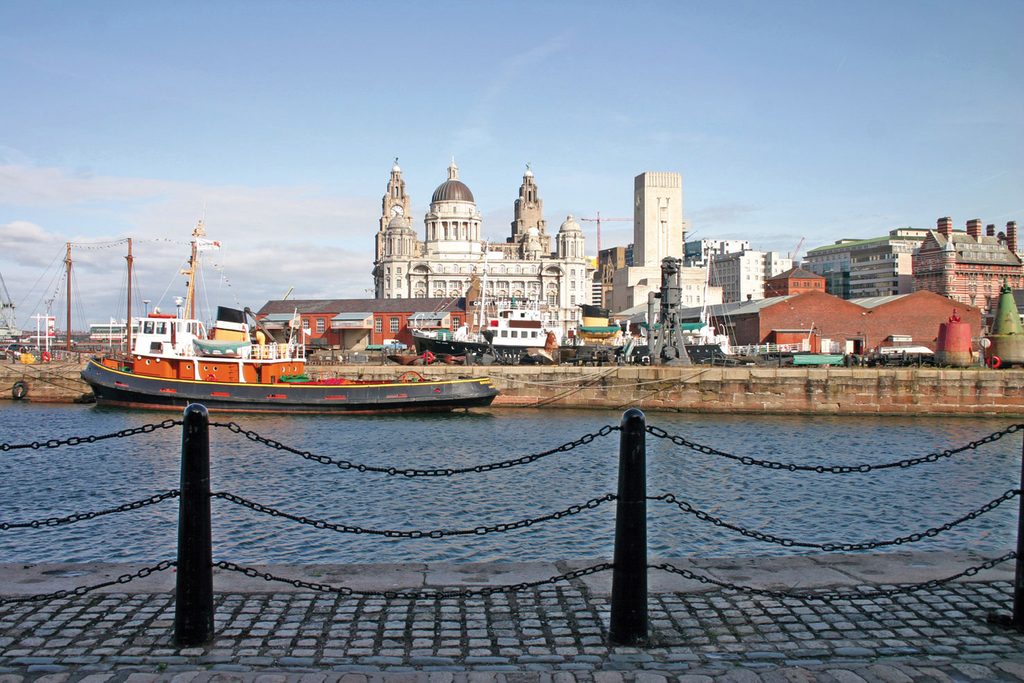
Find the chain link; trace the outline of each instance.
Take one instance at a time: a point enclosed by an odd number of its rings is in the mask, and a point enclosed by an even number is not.
[[[659,569],[704,584],[710,584],[728,590],[780,599],[790,599],[827,602],[845,600],[872,599],[907,594],[926,589],[932,590],[961,578],[974,576],[980,572],[1017,557],[1017,553],[1011,551],[999,557],[991,559],[979,565],[970,567],[954,575],[939,579],[935,579],[920,583],[900,585],[893,588],[853,592],[828,592],[824,591],[806,592],[794,592],[763,589],[722,581],[665,563],[648,565],[648,569]]]
[[[382,591],[356,590],[349,587],[325,584],[281,577],[252,568],[225,561],[214,561],[213,566],[222,569],[241,573],[252,578],[261,578],[266,581],[286,583],[298,588],[303,588],[318,592],[333,593],[343,596],[376,597],[391,599],[432,599],[481,597],[498,593],[517,592],[540,586],[555,584],[612,569],[613,563],[602,563],[537,581],[484,587],[476,589],[444,590],[433,589],[421,590],[396,590]]]
[[[0,605],[16,603],[39,602],[55,599],[61,599],[73,596],[80,596],[107,587],[126,584],[138,578],[144,578],[156,572],[162,571],[177,566],[177,561],[165,560],[152,566],[143,568],[132,574],[123,574],[113,580],[88,586],[80,586],[70,590],[60,590],[52,593],[18,597],[0,597]]]
[[[20,449],[30,449],[37,450],[45,448],[52,449],[64,446],[75,446],[87,443],[92,443],[113,438],[124,438],[146,433],[150,433],[160,429],[166,429],[183,425],[183,420],[168,419],[158,423],[152,423],[133,428],[124,429],[119,431],[101,435],[75,436],[64,439],[51,439],[43,442],[37,441],[29,443],[16,444],[4,443],[0,444],[0,451],[8,451]]]
[[[803,465],[758,459],[748,456],[740,456],[690,441],[681,436],[671,435],[663,429],[652,426],[646,426],[646,432],[657,438],[667,439],[673,443],[705,454],[718,456],[733,460],[748,466],[756,466],[774,470],[801,471],[834,474],[863,473],[892,468],[906,468],[924,463],[936,462],[942,458],[948,458],[969,450],[975,450],[984,445],[997,441],[1003,437],[1024,429],[1024,424],[1013,424],[1006,428],[960,447],[932,453],[924,456],[881,464],[867,464],[847,466],[843,465]]]
[[[446,477],[469,473],[482,473],[530,463],[553,454],[571,451],[579,446],[589,444],[599,437],[604,437],[621,428],[616,426],[606,425],[596,432],[587,434],[575,440],[546,451],[509,460],[463,468],[438,468],[426,469],[373,466],[304,451],[263,436],[251,430],[245,430],[236,423],[218,423],[210,422],[211,427],[223,428],[274,449],[290,452],[307,460],[326,465],[332,465],[342,470],[354,470],[360,472],[372,472],[385,474],[390,476],[419,477]]]
[[[124,504],[117,507],[96,511],[72,514],[65,517],[53,517],[25,522],[0,523],[0,531],[4,531],[19,528],[30,528],[53,527],[92,519],[100,516],[140,509],[147,506],[156,504],[168,499],[180,496],[180,490],[174,489],[139,500]]]
[[[762,532],[732,524],[694,507],[689,502],[678,500],[673,494],[664,494],[657,496],[648,496],[648,500],[659,501],[675,505],[681,510],[715,526],[729,529],[750,538],[787,547],[797,547],[818,549],[828,552],[869,550],[894,545],[900,545],[916,542],[926,538],[934,537],[963,523],[977,518],[1021,494],[1019,489],[1011,489],[1001,496],[958,518],[939,527],[932,527],[925,531],[888,540],[853,543],[825,543],[803,542]]]
[[[542,516],[509,523],[501,523],[489,526],[478,526],[471,529],[436,529],[427,531],[415,530],[411,531],[367,529],[362,527],[331,523],[325,520],[299,516],[268,506],[248,500],[240,496],[226,492],[214,492],[210,497],[223,499],[258,512],[291,520],[306,525],[342,533],[374,535],[396,538],[413,539],[423,538],[438,539],[448,537],[471,535],[483,535],[495,532],[504,532],[531,527],[535,524],[565,518],[599,506],[618,497],[614,494],[609,494],[589,500],[582,504],[570,506],[562,510]]]

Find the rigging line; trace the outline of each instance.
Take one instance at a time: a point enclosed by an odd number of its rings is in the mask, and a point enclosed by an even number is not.
[[[62,260],[65,254],[64,250],[62,249],[46,268],[41,273],[34,284],[29,288],[28,292],[32,292],[36,290],[41,280],[47,275],[57,262]],[[26,293],[24,300],[16,305],[18,306],[25,305],[28,295]]]
[[[167,285],[160,297],[154,304],[154,308],[158,308],[162,303],[168,292],[174,284],[174,278],[181,274],[180,271],[186,267],[188,263],[186,259],[179,265],[178,270]]]
[[[80,250],[96,250],[110,248],[127,243],[129,238],[121,238],[117,240],[104,242],[70,242],[71,246],[75,247]]]

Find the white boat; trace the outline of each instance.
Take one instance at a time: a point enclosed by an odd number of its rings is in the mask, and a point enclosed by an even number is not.
[[[563,330],[546,316],[539,302],[525,299],[507,299],[498,301],[478,312],[476,330],[464,325],[454,331],[443,329],[413,329],[412,334],[418,355],[428,353],[436,356],[467,356],[472,362],[482,360],[485,354],[491,353],[499,363],[516,364],[522,361],[524,356],[557,348]]]

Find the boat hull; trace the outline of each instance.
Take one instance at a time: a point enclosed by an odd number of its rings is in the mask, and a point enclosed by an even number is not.
[[[179,410],[193,403],[200,403],[212,411],[262,413],[355,414],[373,414],[399,412],[438,412],[489,406],[498,393],[488,378],[434,381],[333,384],[328,385],[283,383],[273,384],[223,383],[146,377],[106,367],[93,358],[82,371],[82,379],[91,387],[99,405],[152,409]]]

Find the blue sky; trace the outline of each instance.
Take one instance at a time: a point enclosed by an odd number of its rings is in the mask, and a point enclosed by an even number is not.
[[[372,244],[390,167],[399,156],[419,229],[430,197],[453,155],[483,214],[486,238],[504,241],[526,162],[533,165],[550,230],[567,216],[631,216],[633,176],[649,169],[683,174],[685,213],[695,238],[747,238],[758,248],[791,251],[803,237],[805,249],[846,237],[871,237],[901,226],[932,227],[939,216],[950,215],[959,229],[972,217],[1000,225],[1024,218],[1024,81],[1024,2],[441,2],[51,2],[4,0],[0,10],[0,269],[23,323],[52,295],[49,268],[67,240],[82,244],[133,236],[142,296],[165,303],[183,288],[178,270],[195,220],[205,216],[208,234],[224,243],[206,287],[212,302],[258,306],[294,287],[294,297],[362,297],[371,286]],[[123,247],[74,249],[80,312],[92,322],[114,316],[123,277]],[[602,247],[631,242],[632,225],[608,222],[602,228]],[[586,224],[589,251],[597,251],[592,224]]]

